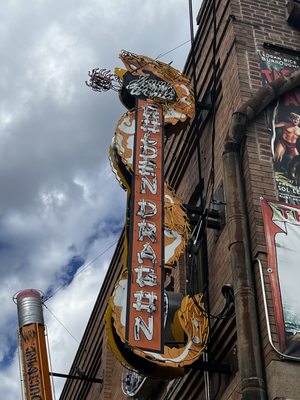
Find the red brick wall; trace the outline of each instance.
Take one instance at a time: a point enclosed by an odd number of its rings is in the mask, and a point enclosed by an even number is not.
[[[268,42],[274,45],[284,46],[296,50],[300,47],[300,33],[286,24],[285,1],[237,0],[235,1],[217,1],[217,18],[218,30],[217,43],[218,79],[221,89],[217,99],[215,153],[215,188],[222,182],[223,173],[221,160],[225,138],[230,129],[231,115],[261,87],[258,50],[262,49],[263,43]],[[265,116],[263,112],[247,129],[245,145],[242,154],[243,175],[245,183],[252,258],[259,257],[266,266],[266,249],[260,202],[260,196],[275,198],[276,196],[271,149],[271,138],[267,131]],[[223,284],[231,282],[231,271],[226,226],[216,243],[214,231],[208,230],[207,240],[209,275],[209,292],[211,312],[216,313],[222,305],[223,300],[220,291]],[[198,17],[200,36],[196,36],[197,88],[202,99],[212,75],[212,45],[212,16],[208,1],[204,1],[201,12]],[[169,166],[170,184],[174,184],[178,193],[186,201],[198,182],[199,176],[196,146],[194,152],[190,154],[189,161],[185,163],[185,171],[179,183],[173,177]],[[257,291],[258,314],[261,332],[261,338],[265,367],[273,360],[278,360],[278,357],[271,347],[268,339],[258,267],[254,262],[253,269]],[[204,182],[204,191],[206,190],[211,164],[211,154],[212,126],[210,118],[200,129],[201,172]],[[265,280],[271,327],[275,346],[278,341],[274,316],[269,279],[266,273]],[[181,155],[173,150],[181,148],[178,143],[187,141],[191,131],[187,130],[176,138],[169,140],[170,154],[175,152],[177,163]],[[240,389],[233,389],[235,380],[228,387],[222,398],[240,398]],[[191,70],[191,63],[187,62],[186,67],[189,74]],[[170,156],[166,163],[173,163]]]

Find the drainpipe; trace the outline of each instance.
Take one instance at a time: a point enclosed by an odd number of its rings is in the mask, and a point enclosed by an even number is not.
[[[229,249],[231,257],[231,264],[235,297],[235,304],[238,344],[238,354],[239,370],[241,378],[243,400],[267,400],[267,395],[264,374],[263,362],[259,336],[255,286],[251,260],[249,229],[241,160],[240,154],[241,146],[246,136],[247,124],[253,120],[276,98],[300,85],[300,70],[288,76],[280,78],[261,88],[233,114],[230,131],[225,140],[223,156],[224,190],[226,202],[227,226],[229,238]]]

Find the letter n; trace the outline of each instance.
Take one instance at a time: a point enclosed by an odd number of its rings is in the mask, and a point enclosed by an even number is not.
[[[141,340],[140,336],[140,332],[141,330],[146,337],[148,341],[153,339],[153,316],[149,316],[151,317],[148,317],[148,325],[146,325],[145,321],[140,317],[136,317],[135,319],[134,332],[134,338],[136,341],[140,341]]]

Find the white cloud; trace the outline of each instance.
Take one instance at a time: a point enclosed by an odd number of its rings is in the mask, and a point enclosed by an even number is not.
[[[36,89],[40,97],[52,95],[54,100],[60,105],[70,103],[76,91],[74,83],[74,66],[80,59],[80,55],[83,57],[85,52],[81,53],[72,35],[65,30],[58,23],[54,23],[40,35],[32,51],[31,58],[31,68],[27,70],[28,77],[32,79],[36,85]]]
[[[108,260],[106,256],[106,261],[96,262],[81,273],[74,280],[67,289],[61,290],[54,298],[49,300],[46,305],[51,311],[45,310],[44,314],[48,332],[50,348],[50,354],[52,362],[52,368],[54,372],[67,374],[68,373],[86,325],[90,316],[85,310],[92,310],[104,276],[103,270],[108,267]],[[59,394],[64,384],[64,380],[60,378],[54,378],[56,395]],[[63,327],[60,322],[65,326]]]
[[[125,112],[115,93],[98,94],[89,90],[83,82],[88,79],[87,71],[95,67],[112,69],[122,65],[117,55],[121,49],[156,57],[189,39],[188,12],[186,1],[115,1],[93,0],[60,2],[56,0],[41,0],[28,3],[20,0],[7,0],[0,21],[1,42],[0,89],[1,95],[0,118],[0,185],[1,189],[0,212],[0,265],[1,279],[0,362],[6,361],[0,368],[0,394],[5,393],[5,400],[20,399],[19,370],[16,355],[11,354],[17,325],[16,307],[12,301],[12,296],[21,289],[32,287],[46,291],[59,289],[72,269],[69,262],[76,256],[88,261],[94,259],[99,253],[116,240],[124,222],[126,196],[110,171],[107,152],[118,118]],[[72,333],[80,339],[107,269],[110,257],[107,253],[74,279],[66,288],[60,290],[49,302],[49,307]],[[48,327],[53,367],[58,372],[68,372],[78,345],[58,323],[45,312]],[[186,45],[164,57],[165,62],[173,61],[174,67],[181,68],[190,46]],[[57,385],[60,391],[63,381]]]

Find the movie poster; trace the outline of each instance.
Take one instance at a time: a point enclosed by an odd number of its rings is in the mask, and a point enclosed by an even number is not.
[[[276,182],[279,200],[288,203],[300,205],[300,106],[300,87],[295,90],[284,95],[268,107],[267,112],[267,119],[268,129],[272,137],[271,141],[275,175]],[[289,75],[290,73],[300,69],[300,57],[268,50],[262,50],[259,52],[261,61],[261,76],[263,85],[267,84],[275,80],[281,76]]]
[[[268,272],[270,279],[274,311],[280,346],[280,351],[286,355],[294,357],[300,357],[300,298],[299,294],[300,270],[300,207],[276,201],[272,201],[261,198],[261,202],[268,253]]]

